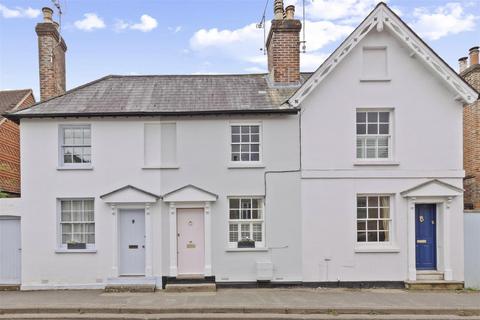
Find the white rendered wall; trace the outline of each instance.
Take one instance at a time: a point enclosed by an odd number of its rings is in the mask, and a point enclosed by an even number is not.
[[[311,92],[302,105],[302,196],[303,276],[305,281],[404,281],[408,278],[407,245],[407,200],[400,196],[401,192],[433,178],[439,179],[462,189],[462,105],[454,100],[455,95],[421,63],[392,36],[386,31],[379,33],[373,29],[316,89]],[[381,253],[358,253],[354,251],[356,240],[356,197],[358,193],[385,193],[394,195],[393,210],[397,252]],[[356,137],[355,120],[357,108],[393,108],[393,158],[390,166],[356,166]],[[462,214],[463,199],[460,195],[452,200],[448,226],[451,263],[455,280],[463,280],[463,247],[459,239],[463,239]],[[362,72],[362,46],[387,46],[388,76],[391,80],[386,82],[361,82]]]
[[[3,198],[1,199],[0,200],[0,216],[12,216],[21,217],[21,199],[19,198]]]
[[[23,264],[22,277],[24,288],[101,286],[107,278],[112,276],[112,249],[114,238],[114,218],[110,207],[98,197],[128,184],[161,195],[188,184],[192,184],[219,195],[218,200],[212,204],[212,261],[213,273],[219,281],[254,281],[256,277],[255,262],[259,259],[271,259],[275,265],[275,277],[285,280],[301,280],[299,185],[298,173],[291,173],[267,175],[266,234],[267,246],[288,246],[288,248],[257,252],[227,252],[228,218],[228,207],[227,196],[263,196],[265,192],[264,173],[270,170],[299,170],[298,134],[298,116],[285,116],[233,117],[191,117],[166,119],[177,123],[177,149],[178,169],[143,169],[143,143],[144,123],[160,118],[130,119],[26,120],[21,122],[22,199],[24,203],[22,221]],[[57,237],[57,198],[83,198],[95,198],[96,253],[56,253]],[[92,124],[92,159],[93,170],[58,170],[58,125],[67,123]],[[261,122],[262,130],[263,168],[228,168],[230,153],[230,124],[232,122]],[[153,275],[159,277],[168,275],[169,258],[168,207],[160,200],[150,208],[153,233]]]

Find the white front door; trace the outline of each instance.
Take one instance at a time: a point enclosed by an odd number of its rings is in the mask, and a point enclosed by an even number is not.
[[[121,210],[119,216],[119,248],[120,260],[119,273],[124,276],[133,275],[141,276],[145,275],[145,214],[144,210]]]
[[[0,217],[0,284],[20,284],[21,280],[21,249],[20,218],[4,218]]]
[[[177,209],[177,247],[178,257],[177,259],[178,275],[203,275],[205,271],[205,262],[204,264],[205,253],[204,242],[205,244],[204,217],[204,211],[202,208],[196,209]]]

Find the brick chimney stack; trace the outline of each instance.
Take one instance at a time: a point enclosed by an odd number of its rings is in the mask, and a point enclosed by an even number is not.
[[[284,10],[283,0],[274,0],[274,18],[271,23],[271,28],[268,36],[266,45],[268,58],[269,79],[272,84],[278,86],[294,86],[300,84],[300,33],[302,26],[301,21],[294,18],[295,6],[289,6]]]
[[[62,37],[60,36],[58,23],[52,20],[53,10],[47,7],[42,8],[43,16],[43,22],[37,23],[35,30],[38,37],[39,59],[39,68],[40,90],[41,101],[63,94],[65,91],[66,86],[65,65],[65,52],[67,51],[67,47]]]

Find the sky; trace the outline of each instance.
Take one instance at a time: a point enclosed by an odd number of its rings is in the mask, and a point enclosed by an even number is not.
[[[188,74],[251,73],[266,72],[266,57],[262,50],[264,43],[264,30],[256,26],[261,20],[267,0],[59,0],[63,13],[61,17],[61,33],[67,44],[66,68],[67,90],[110,74],[136,75],[149,74]],[[480,44],[480,0],[451,1],[435,0],[390,0],[386,3],[423,38],[432,48],[456,70],[459,57],[468,55],[468,49]],[[42,20],[41,8],[45,6],[53,7],[52,0],[0,0],[0,90],[30,88],[34,90],[35,97],[39,100],[37,36],[34,29],[36,24]],[[306,53],[301,54],[301,71],[314,71],[377,4],[379,0],[305,0]],[[265,16],[267,35],[270,20],[273,16],[273,0],[268,0]],[[302,19],[302,0],[284,0],[285,5],[296,4],[296,17]],[[55,9],[54,19],[59,20],[58,10]]]

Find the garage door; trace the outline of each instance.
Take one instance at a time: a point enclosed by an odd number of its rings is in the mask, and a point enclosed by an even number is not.
[[[0,217],[0,284],[20,284],[21,268],[21,246],[20,223],[20,219],[12,217]]]

